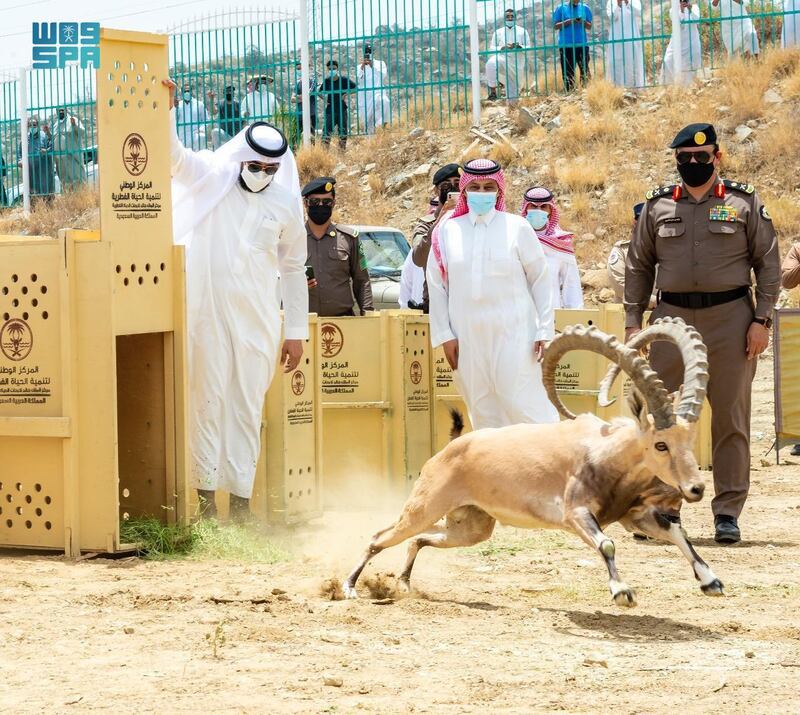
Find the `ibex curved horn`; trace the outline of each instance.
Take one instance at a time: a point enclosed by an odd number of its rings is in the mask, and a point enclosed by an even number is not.
[[[686,324],[681,318],[659,318],[650,326],[637,334],[627,343],[625,347],[638,351],[656,341],[664,341],[672,343],[679,349],[684,365],[683,392],[675,414],[691,422],[699,420],[709,377],[706,347],[701,336],[693,327]],[[598,403],[604,407],[613,404],[614,399],[609,399],[608,395],[620,371],[619,365],[612,365],[601,382]]]
[[[612,361],[630,376],[634,384],[644,397],[650,413],[653,417],[656,429],[665,429],[675,424],[675,419],[667,391],[662,382],[643,357],[635,350],[622,344],[616,337],[602,332],[595,327],[578,325],[568,327],[552,341],[545,352],[542,369],[543,373],[543,382],[551,401],[561,415],[573,420],[576,416],[564,406],[556,392],[555,383],[555,370],[561,357],[572,350],[585,350],[598,353]]]

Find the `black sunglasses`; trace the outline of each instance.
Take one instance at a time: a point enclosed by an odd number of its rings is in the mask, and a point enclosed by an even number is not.
[[[307,200],[309,206],[316,207],[324,206],[325,207],[332,207],[334,204],[334,198],[326,198],[322,199],[318,198],[309,198]]]
[[[276,174],[279,168],[279,164],[263,164],[256,162],[247,162],[247,168],[253,173],[257,173],[260,171],[264,171],[268,175],[272,175]]]
[[[694,156],[697,163],[702,164],[707,164],[713,161],[715,157],[715,153],[706,151],[691,152],[687,151],[680,152],[677,152],[676,157],[677,163],[681,165],[689,163]]]

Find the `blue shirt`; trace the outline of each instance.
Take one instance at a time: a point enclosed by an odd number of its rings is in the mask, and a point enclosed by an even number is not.
[[[570,24],[564,27],[559,31],[558,45],[561,47],[566,46],[582,46],[588,44],[585,27],[583,22]],[[585,22],[592,22],[592,13],[589,7],[581,2],[577,6],[570,3],[560,5],[555,11],[553,15],[553,24],[572,18],[580,18]]]

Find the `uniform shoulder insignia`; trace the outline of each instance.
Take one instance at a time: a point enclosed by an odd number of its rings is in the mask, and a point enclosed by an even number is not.
[[[753,194],[755,192],[755,188],[752,184],[734,181],[725,179],[723,182],[724,186],[729,189],[733,189],[749,195]]]
[[[345,225],[336,224],[336,229],[340,232],[356,239],[359,235],[359,231],[355,228],[351,226]]]
[[[669,195],[674,191],[675,185],[668,185],[666,186],[662,186],[652,189],[646,193],[645,197],[647,201]]]

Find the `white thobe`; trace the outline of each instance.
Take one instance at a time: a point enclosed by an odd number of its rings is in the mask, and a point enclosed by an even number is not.
[[[401,308],[408,308],[409,300],[417,304],[421,304],[423,300],[423,290],[425,278],[424,270],[413,263],[412,252],[408,253],[401,270],[399,299],[398,301]]]
[[[800,0],[783,0],[783,24],[781,38],[781,48],[787,48],[800,45]]]
[[[740,5],[732,0],[720,0],[718,8],[720,15],[720,36],[729,56],[738,52],[759,55],[759,44],[757,35],[752,22],[746,10],[748,0],[744,0]]]
[[[548,399],[542,383],[541,367],[533,353],[535,341],[553,339],[554,317],[546,258],[532,228],[523,217],[493,210],[485,216],[479,218],[472,212],[445,222],[439,233],[440,248],[447,274],[446,283],[431,250],[427,267],[430,310],[431,340],[434,347],[454,338],[459,340],[458,368],[453,373],[466,404],[474,428],[500,427],[518,423],[548,423],[558,421],[558,414]]]
[[[554,309],[583,309],[584,305],[580,277],[577,262],[574,254],[562,252],[547,245],[541,245],[547,260],[552,294],[552,304]]]
[[[194,151],[198,151],[206,148],[206,129],[209,116],[203,104],[194,98],[187,102],[182,99],[175,109],[175,115],[178,126],[177,130],[180,140],[184,146]]]
[[[681,14],[682,22],[680,27],[681,37],[681,84],[690,85],[694,79],[696,71],[702,68],[702,50],[699,32],[699,25],[695,23],[700,19],[698,4],[693,4],[690,10],[683,10]],[[666,49],[662,69],[662,82],[666,84],[674,83],[674,53],[672,37]],[[691,20],[693,24],[684,24]]]
[[[189,402],[190,483],[194,488],[206,490],[221,489],[246,499],[251,496],[260,446],[261,421],[265,395],[277,365],[281,334],[280,303],[276,284],[280,274],[280,291],[284,308],[284,338],[305,340],[308,336],[308,293],[304,266],[307,253],[306,233],[298,201],[285,188],[275,185],[258,194],[243,190],[237,182],[195,229],[186,252]],[[183,148],[174,133],[171,151],[173,181],[191,185],[211,168],[209,154],[195,154]]]
[[[489,48],[498,52],[491,55],[486,64],[486,79],[489,87],[497,87],[499,83],[505,85],[506,99],[516,99],[519,95],[520,78],[526,81],[526,58],[524,53],[517,51],[503,53],[502,50],[510,44],[519,44],[523,48],[531,47],[531,42],[528,32],[518,25],[511,28],[501,27],[494,34]]]
[[[358,88],[357,101],[359,121],[362,125],[366,134],[374,134],[375,130],[390,121],[390,102],[388,94],[383,88],[388,82],[388,72],[386,64],[379,60],[372,60],[372,66],[359,67],[357,72]]]
[[[606,49],[606,78],[618,86],[641,87],[645,85],[645,72],[643,46],[640,31],[642,9],[640,0],[631,0],[620,7],[615,0],[609,0],[606,7],[606,14],[611,20],[609,28],[609,43]]]
[[[269,119],[276,113],[279,107],[276,96],[272,92],[265,90],[254,90],[246,95],[241,107],[241,114],[250,122]]]

